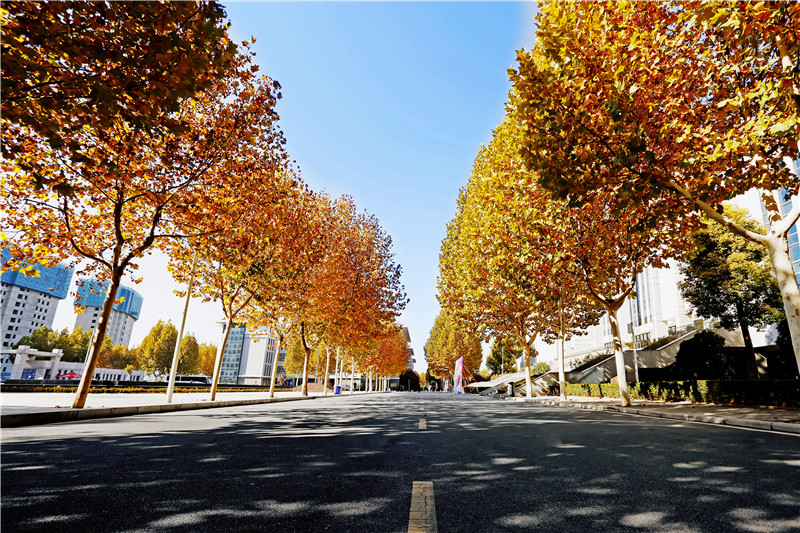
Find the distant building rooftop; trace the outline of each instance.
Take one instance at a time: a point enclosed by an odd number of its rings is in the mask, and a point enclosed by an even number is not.
[[[61,299],[66,298],[74,269],[64,266],[47,267],[36,263],[34,267],[38,275],[28,275],[15,271],[11,271],[3,272],[0,276],[0,282],[7,284],[22,287]],[[2,249],[2,261],[4,262],[11,258],[11,255],[7,248]]]
[[[78,294],[75,299],[75,306],[83,306],[102,307],[104,303],[108,284],[107,280],[102,282],[93,279],[91,280],[82,280],[82,284],[78,288]],[[124,298],[124,300],[114,305],[112,309],[127,314],[138,320],[144,298],[135,290],[129,287],[121,285],[117,290],[116,299]]]

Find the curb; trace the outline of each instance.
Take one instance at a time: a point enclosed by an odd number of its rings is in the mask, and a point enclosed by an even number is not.
[[[160,404],[137,406],[130,406],[103,408],[93,408],[75,409],[71,408],[25,413],[8,414],[0,416],[0,427],[4,428],[21,427],[54,423],[149,414],[238,406],[266,404],[292,401],[313,400],[321,398],[336,398],[336,394],[326,396],[318,396],[237,400],[222,400],[175,404]],[[350,395],[340,395],[337,397],[345,397]]]
[[[639,409],[635,407],[625,407],[601,405],[589,405],[557,400],[543,400],[523,399],[524,402],[538,404],[599,411],[603,411],[651,417],[730,426],[779,432],[800,435],[800,424],[794,424],[790,423],[717,416],[713,415],[668,413],[646,409]]]

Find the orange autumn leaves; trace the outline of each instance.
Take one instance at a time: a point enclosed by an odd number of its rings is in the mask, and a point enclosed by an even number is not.
[[[800,295],[789,257],[788,232],[800,217],[800,203],[781,205],[800,191],[797,163],[800,157],[800,5],[796,2],[559,2],[544,3],[537,17],[536,44],[530,51],[519,51],[517,68],[510,73],[518,99],[516,114],[527,132],[519,149],[527,167],[538,174],[543,186],[563,197],[586,198],[600,190],[612,190],[627,209],[645,202],[661,222],[678,222],[683,233],[691,229],[696,209],[734,233],[766,248],[780,287],[797,361],[800,366]],[[757,188],[770,224],[765,235],[750,231],[725,214],[722,202]]]
[[[680,256],[687,248],[686,237],[697,224],[696,210],[768,249],[782,292],[798,361],[800,365],[800,298],[788,258],[787,233],[800,215],[800,204],[782,214],[777,198],[798,192],[797,168],[786,162],[800,158],[800,103],[797,73],[800,63],[800,8],[797,3],[765,2],[551,2],[543,3],[537,17],[536,42],[532,49],[518,52],[518,67],[509,72],[513,83],[505,122],[499,127],[491,144],[479,152],[471,180],[459,199],[459,208],[441,248],[439,301],[467,327],[479,333],[502,336],[515,324],[521,344],[539,335],[556,335],[554,316],[559,316],[557,336],[564,337],[564,301],[576,310],[585,306],[562,292],[571,285],[609,314],[618,360],[622,349],[614,313],[632,289],[634,274],[646,265],[660,266],[667,258]],[[749,232],[725,216],[721,203],[757,186],[772,224],[766,236]],[[558,300],[558,313],[540,306]],[[590,311],[577,325],[593,322]]]
[[[350,199],[333,200],[307,190],[289,159],[275,107],[281,95],[279,83],[259,73],[247,43],[234,47],[228,38],[223,8],[215,2],[151,3],[64,2],[60,3],[8,2],[3,4],[3,193],[0,197],[4,231],[3,241],[14,257],[2,269],[17,268],[36,262],[51,264],[66,261],[78,265],[79,273],[110,280],[109,295],[135,269],[137,260],[157,247],[170,255],[177,280],[188,281],[193,254],[198,253],[196,294],[222,302],[227,318],[247,317],[256,325],[273,325],[274,321],[321,324],[319,330],[341,330],[344,339],[378,327],[371,322],[392,322],[406,303],[388,240],[375,219],[361,224]],[[109,297],[96,331],[87,365],[96,363],[113,301]],[[269,312],[246,314],[249,304],[261,303]]]

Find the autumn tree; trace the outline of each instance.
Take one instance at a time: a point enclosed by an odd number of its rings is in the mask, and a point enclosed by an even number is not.
[[[183,101],[178,113],[191,127],[161,134],[122,123],[96,132],[90,129],[77,131],[72,142],[82,149],[54,148],[29,131],[28,139],[38,147],[36,153],[25,152],[3,163],[8,177],[3,183],[4,194],[0,200],[7,215],[4,222],[13,229],[9,243],[13,255],[29,262],[41,254],[50,260],[68,257],[84,259],[79,273],[110,280],[107,296],[93,339],[93,347],[74,403],[75,407],[83,407],[117,290],[124,275],[134,269],[137,258],[172,238],[189,235],[201,236],[213,230],[209,221],[226,222],[225,211],[232,200],[213,195],[220,190],[234,190],[233,181],[245,185],[250,176],[243,171],[270,158],[265,155],[283,145],[282,137],[275,125],[274,106],[279,95],[277,84],[265,77],[259,77],[250,64],[250,55],[239,55],[230,74],[194,99]],[[38,187],[39,175],[59,180],[53,188]]]
[[[168,373],[171,366],[174,351],[178,332],[174,325],[169,321],[165,322],[160,319],[151,329],[139,346],[135,348],[135,351],[139,367],[147,372],[155,374],[157,376],[162,376]]]
[[[424,352],[428,367],[428,374],[439,379],[452,380],[456,360],[462,357],[464,358],[464,368],[472,372],[477,372],[482,362],[482,351],[479,337],[460,326],[452,316],[446,310],[442,310],[437,316],[428,338],[424,346]]]
[[[576,269],[572,272],[580,279],[585,290],[606,311],[612,334],[620,396],[623,405],[630,405],[620,325],[616,314],[635,287],[637,274],[649,265],[657,267],[664,266],[669,258],[681,253],[685,244],[681,237],[681,232],[672,225],[666,225],[661,221],[655,221],[648,205],[620,208],[617,198],[612,191],[605,191],[593,195],[589,201],[577,207],[567,209],[563,221],[564,239],[561,243]]]
[[[411,360],[406,339],[401,327],[397,325],[388,326],[386,333],[380,340],[378,350],[380,363],[378,368],[381,375],[385,377],[398,375],[409,367]]]
[[[40,2],[4,1],[2,13],[3,40],[2,47],[2,156],[12,159],[34,147],[21,130],[29,129],[55,149],[67,146],[77,158],[84,148],[75,135],[84,129],[99,130],[118,127],[121,122],[127,127],[165,133],[189,125],[177,111],[183,101],[212,86],[231,66],[236,47],[228,38],[224,9],[216,2],[94,2],[84,1]],[[33,176],[41,184],[57,184],[58,174],[44,173]]]
[[[129,371],[139,368],[138,360],[135,352],[122,345],[116,345],[108,349],[102,351],[98,361],[97,366],[101,368],[120,369]]]
[[[359,366],[369,372],[370,377],[375,377],[379,382],[389,376],[398,375],[409,367],[410,359],[405,335],[401,327],[396,324],[387,324],[375,333],[375,337],[368,343],[357,357]]]
[[[741,330],[744,342],[751,355],[750,373],[754,377],[755,370],[755,354],[749,328],[753,327],[764,328],[771,324],[780,322],[784,319],[780,292],[772,270],[766,250],[757,243],[731,232],[712,220],[705,219],[700,230],[692,235],[694,250],[680,267],[684,278],[679,287],[683,296],[693,307],[699,316],[718,319],[721,327],[731,330],[737,327]],[[730,205],[725,205],[725,214],[738,225],[754,233],[764,233],[766,229],[748,216],[746,210]]]
[[[303,366],[305,359],[305,350],[304,350],[300,339],[297,337],[291,339],[287,346],[286,355],[283,366],[285,370],[288,374],[295,375],[303,374]]]
[[[340,344],[345,341],[352,344],[356,339],[368,338],[377,324],[393,322],[405,306],[407,301],[400,281],[401,267],[395,263],[390,238],[382,229],[374,216],[357,213],[353,201],[345,197],[332,202],[320,201],[320,211],[326,230],[308,244],[321,252],[318,259],[303,277],[303,281],[296,292],[300,317],[300,336],[306,355],[304,371],[303,395],[307,394],[308,365],[312,350],[323,343],[328,335],[336,335]]]
[[[247,273],[245,280],[248,292],[253,295],[253,301],[243,311],[243,319],[255,329],[266,328],[277,341],[275,348],[277,355],[286,346],[285,342],[297,332],[301,318],[302,295],[308,287],[307,283],[312,271],[324,252],[323,241],[319,236],[324,232],[326,220],[320,208],[320,197],[306,188],[298,187],[290,190],[292,197],[281,203],[279,208],[272,211],[269,253],[260,254]],[[278,368],[279,357],[275,357],[271,374],[269,397],[274,397]]]
[[[213,345],[202,343],[198,345],[198,363],[196,369],[197,373],[208,376],[213,375],[216,352],[216,347]]]
[[[36,350],[49,351],[56,349],[61,349],[63,354],[61,361],[68,362],[84,362],[91,341],[92,331],[83,332],[79,327],[69,333],[67,328],[60,331],[55,331],[43,326],[30,333],[32,335],[21,337],[14,345],[14,349],[22,345],[27,345]],[[104,343],[101,354],[105,354],[113,348],[110,338]]]
[[[215,398],[225,349],[230,333],[235,326],[242,323],[242,316],[255,296],[248,288],[248,277],[260,260],[262,254],[268,254],[272,244],[270,236],[272,232],[269,223],[273,211],[278,210],[283,197],[282,186],[274,174],[267,172],[258,172],[249,176],[249,188],[241,191],[238,197],[226,196],[235,193],[224,184],[220,195],[234,205],[228,205],[224,215],[214,223],[225,221],[224,225],[198,239],[175,240],[170,247],[170,269],[176,279],[193,276],[192,292],[207,301],[216,301],[220,303],[225,320],[221,339],[216,356],[211,389],[211,400]],[[256,205],[249,202],[258,198]],[[191,261],[195,268],[188,267]],[[254,325],[247,326],[252,330]]]
[[[770,258],[782,295],[797,360],[800,367],[800,293],[792,272],[786,235],[800,216],[800,202],[784,214],[779,207],[785,196],[797,194],[800,187],[795,162],[800,156],[800,90],[797,73],[800,63],[800,4],[787,2],[548,2],[537,14],[536,46],[518,54],[518,68],[510,74],[521,101],[517,111],[527,130],[521,150],[528,168],[539,173],[545,186],[564,197],[584,196],[610,188],[631,207],[646,205],[663,220],[700,211],[729,230],[765,248]],[[722,202],[754,188],[758,189],[770,223],[766,233],[752,232],[727,216]]]
[[[493,338],[513,338],[525,355],[526,389],[531,396],[530,361],[534,354],[534,342],[539,339],[549,343],[559,335],[558,319],[559,307],[565,310],[569,304],[576,318],[570,325],[570,333],[597,320],[597,313],[587,309],[583,299],[562,296],[565,286],[563,247],[556,238],[561,226],[558,218],[562,203],[552,201],[548,192],[539,186],[537,175],[526,170],[518,152],[522,130],[514,115],[510,114],[496,130],[490,145],[480,148],[469,183],[460,193],[456,217],[449,225],[440,256],[439,300],[441,305],[451,311],[467,329],[480,333],[487,341]]]

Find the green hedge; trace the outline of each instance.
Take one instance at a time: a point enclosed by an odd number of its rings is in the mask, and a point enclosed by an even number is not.
[[[758,405],[800,406],[800,382],[796,380],[721,381],[697,380],[699,381],[687,381],[635,383],[629,385],[631,399],[648,400],[683,401],[710,403],[726,403]],[[567,384],[565,392],[566,396],[573,396],[619,398],[619,391],[617,383],[606,383],[602,384]],[[550,395],[559,395],[559,388],[556,384],[550,387]]]

